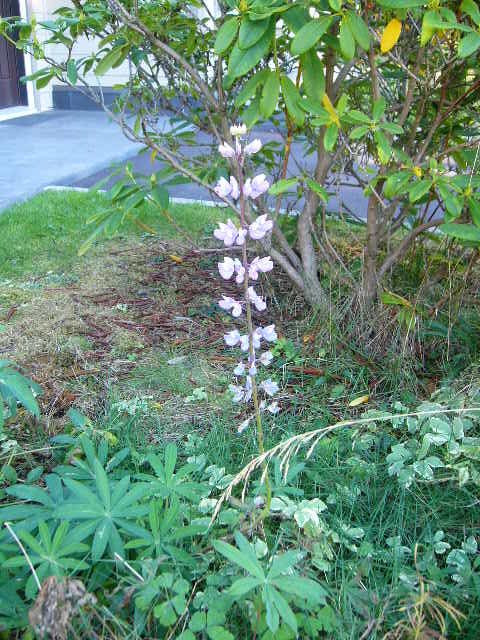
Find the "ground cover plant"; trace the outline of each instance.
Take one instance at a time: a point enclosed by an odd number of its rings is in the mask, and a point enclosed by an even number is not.
[[[133,226],[76,259],[73,245],[33,272],[25,246],[31,239],[24,233],[25,265],[17,264],[2,292],[5,331],[0,344],[22,367],[22,372],[40,379],[43,393],[36,398],[43,412],[39,421],[20,406],[16,416],[7,416],[2,443],[1,624],[6,634],[43,637],[286,638],[302,637],[375,638],[475,638],[478,610],[478,379],[474,348],[468,355],[460,344],[464,373],[455,384],[456,368],[437,353],[444,336],[422,336],[422,350],[430,350],[430,369],[416,371],[428,379],[412,387],[410,375],[387,379],[392,362],[368,362],[366,355],[342,347],[305,313],[301,301],[281,279],[269,279],[259,292],[274,299],[269,312],[279,334],[268,373],[278,384],[279,415],[264,414],[265,455],[269,457],[270,515],[264,518],[265,490],[255,433],[251,425],[240,435],[236,432],[249,412],[232,404],[228,387],[237,360],[222,340],[236,322],[217,305],[221,249],[211,235],[226,213],[209,209],[196,232],[201,240],[197,254],[177,235],[155,237]],[[26,211],[51,210],[43,222],[53,235],[39,231],[38,254],[64,232],[53,221],[67,208],[86,217],[105,207],[102,195],[56,193],[24,205]],[[30,343],[28,328],[40,310],[48,320],[49,339],[23,350],[13,346]],[[339,251],[357,231],[337,225],[331,231]],[[29,281],[36,282],[8,319],[12,298]],[[404,306],[384,305],[395,312],[393,323],[405,337],[409,326],[397,318]],[[197,208],[185,209],[185,225],[199,224]],[[79,224],[75,238],[77,250],[90,231]],[[239,289],[225,280],[221,291],[234,299]],[[281,460],[298,445],[286,467]],[[67,323],[64,313],[75,297]],[[273,449],[280,443],[290,444],[290,449]],[[403,363],[413,359],[407,350]]]

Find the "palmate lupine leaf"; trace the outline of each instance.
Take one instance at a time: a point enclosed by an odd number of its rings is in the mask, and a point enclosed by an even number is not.
[[[175,471],[177,459],[177,449],[174,444],[170,443],[165,448],[163,459],[158,455],[150,454],[147,459],[150,465],[155,472],[156,476],[144,473],[138,474],[136,478],[149,483],[151,495],[167,498],[177,497],[186,499],[193,502],[198,502],[201,497],[209,492],[209,488],[198,482],[195,482],[188,479],[191,473],[198,470],[198,466],[192,463],[184,465]]]
[[[240,532],[235,532],[236,547],[221,540],[214,541],[213,545],[216,551],[225,557],[228,561],[246,571],[250,576],[240,578],[233,582],[227,593],[236,600],[242,598],[251,591],[258,590],[265,606],[266,614],[266,620],[268,627],[274,635],[277,631],[281,620],[297,634],[297,619],[289,603],[290,600],[299,598],[312,605],[324,604],[327,596],[327,591],[318,583],[311,579],[300,576],[295,572],[295,568],[304,555],[300,552],[293,550],[277,555],[272,559],[268,573],[265,573],[264,568],[256,556],[254,548]]]
[[[144,536],[146,532],[144,528],[136,524],[136,520],[148,514],[149,508],[148,503],[141,504],[141,500],[152,491],[148,484],[138,483],[131,485],[130,477],[126,476],[119,481],[112,480],[107,474],[104,468],[98,459],[93,462],[95,473],[95,487],[89,488],[86,484],[70,478],[64,478],[64,483],[70,492],[71,496],[67,501],[56,509],[55,514],[57,518],[79,523],[72,533],[76,540],[81,541],[93,534],[92,549],[92,559],[97,562],[105,553],[108,545],[112,556],[116,553],[124,556],[124,546],[121,533],[122,531],[132,535]]]
[[[35,568],[36,574],[41,583],[47,576],[66,576],[81,570],[86,570],[90,567],[81,556],[86,556],[89,551],[89,545],[70,541],[69,523],[65,522],[60,523],[54,530],[46,522],[41,521],[38,526],[38,536],[36,537],[23,530],[19,531],[19,537],[27,550],[29,560]],[[12,569],[29,566],[25,556],[17,549],[17,554],[3,562],[3,569]],[[34,576],[29,574],[25,589],[28,597],[34,597],[38,587]]]

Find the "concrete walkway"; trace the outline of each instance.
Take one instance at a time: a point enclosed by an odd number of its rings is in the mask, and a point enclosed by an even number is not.
[[[73,183],[113,164],[124,160],[135,152],[135,146],[123,136],[118,126],[108,120],[104,112],[80,111],[51,111],[18,118],[0,122],[0,211],[9,205],[28,198],[39,192],[46,186],[53,184],[66,184]]]

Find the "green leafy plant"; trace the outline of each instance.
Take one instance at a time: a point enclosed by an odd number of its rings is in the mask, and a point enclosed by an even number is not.
[[[6,418],[13,418],[17,413],[17,406],[20,404],[35,417],[39,418],[40,412],[36,397],[41,391],[40,387],[35,383],[25,377],[16,370],[11,362],[7,360],[0,360],[0,429],[3,428]]]
[[[228,590],[229,595],[238,600],[243,598],[252,591],[259,591],[265,610],[266,621],[269,629],[274,635],[277,631],[281,620],[297,634],[298,628],[297,618],[288,602],[294,598],[305,602],[305,608],[314,605],[324,605],[327,595],[327,591],[315,581],[297,574],[294,568],[302,558],[302,554],[295,551],[289,551],[274,557],[266,570],[258,560],[254,548],[240,532],[235,532],[235,539],[237,548],[221,540],[214,541],[213,545],[216,551],[247,572],[248,576],[237,579]]]

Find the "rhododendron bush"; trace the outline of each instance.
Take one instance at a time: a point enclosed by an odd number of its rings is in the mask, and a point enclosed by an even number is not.
[[[229,174],[229,164],[238,157],[238,137],[229,131],[232,122],[241,121],[250,129],[264,123],[279,135],[263,147],[254,137],[241,151],[258,168],[255,177],[246,178],[242,193],[251,202],[247,212],[250,238],[259,239],[270,224],[272,233],[269,255],[312,305],[328,306],[328,279],[342,283],[355,299],[370,304],[388,284],[391,272],[421,239],[436,229],[470,247],[480,243],[480,205],[477,170],[480,27],[480,9],[476,1],[372,0],[316,0],[311,2],[276,0],[198,0],[179,3],[173,0],[132,4],[125,0],[76,0],[43,24],[11,19],[1,21],[1,31],[41,63],[31,78],[42,88],[52,81],[69,85],[87,94],[111,115],[129,138],[141,143],[170,168],[115,193],[112,208],[99,223],[110,230],[122,222],[118,207],[135,212],[147,197],[167,207],[169,184],[179,176],[204,187],[241,217],[239,176]],[[361,266],[346,264],[329,240],[323,218],[325,208],[362,219],[366,229],[359,236]],[[106,104],[101,88],[103,75],[128,60],[129,75],[114,106]],[[232,220],[217,232],[228,246],[241,245],[247,228]],[[207,134],[213,149],[221,144],[221,156],[191,150],[197,148],[197,130]],[[283,209],[296,210],[296,233],[285,235],[282,214]],[[164,132],[158,116],[166,111],[174,115],[174,131]],[[85,36],[97,45],[89,55],[76,46]],[[343,203],[344,186],[357,186],[356,197]],[[226,261],[224,269],[241,278],[241,266]],[[241,307],[226,298],[222,305],[238,315]]]

